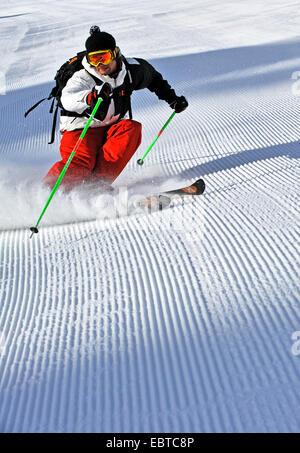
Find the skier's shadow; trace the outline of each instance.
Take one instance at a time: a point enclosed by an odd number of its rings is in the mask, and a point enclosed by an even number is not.
[[[228,170],[252,163],[284,156],[292,160],[300,158],[300,140],[292,142],[261,148],[245,150],[239,153],[229,154],[225,156],[216,158],[207,162],[186,169],[175,175],[172,170],[172,180],[175,177],[178,181],[175,187],[169,187],[167,190],[175,189],[183,185],[187,185],[200,178],[222,171]],[[166,184],[166,175],[155,177],[155,185],[156,191],[159,186]],[[153,185],[153,177],[148,179],[146,178],[143,180],[143,184]],[[274,169],[268,167],[267,174],[278,171],[274,166]],[[138,182],[131,186],[132,189],[139,187],[140,183]],[[249,179],[249,174],[245,173],[244,181]],[[242,182],[243,178],[241,174],[239,174],[239,181]],[[173,163],[182,162],[181,158],[180,160],[171,162]],[[183,159],[184,161],[188,161],[190,159]],[[261,177],[261,172],[257,175]],[[253,180],[253,176],[251,176],[251,180]],[[197,156],[198,159],[202,157]]]
[[[172,180],[176,179],[177,181],[176,186],[167,188],[166,190],[172,190],[182,186],[187,185],[200,178],[222,171],[228,170],[252,163],[284,156],[292,160],[300,158],[300,141],[291,142],[260,148],[246,150],[239,153],[230,154],[216,158],[207,162],[186,169],[175,175],[172,169]],[[156,176],[153,182],[153,177],[144,179],[142,184],[152,186],[155,182],[155,191],[159,191],[159,187],[164,185],[166,182],[166,175],[162,176]],[[136,190],[140,187],[140,182],[137,182],[130,185],[131,189]],[[189,161],[191,159],[182,159],[176,161],[172,161],[172,165],[183,161]],[[267,173],[269,174],[278,170],[274,167],[274,169],[268,168]],[[239,181],[242,182],[243,178],[241,174],[239,174]],[[249,175],[247,172],[244,179],[249,180]],[[202,159],[198,156],[192,159]],[[253,176],[250,177],[253,181]]]
[[[223,157],[220,157],[205,163],[197,165],[191,168],[184,170],[178,174],[179,178],[187,181],[197,179],[221,171],[228,170],[246,165],[253,162],[257,162],[274,158],[285,156],[291,159],[300,159],[300,141],[296,141],[294,142],[286,143],[262,148],[247,150],[234,154],[227,155]],[[270,169],[268,173],[273,172]],[[276,171],[275,167],[273,171]]]

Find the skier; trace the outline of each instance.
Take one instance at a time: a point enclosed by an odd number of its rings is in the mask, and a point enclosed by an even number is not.
[[[91,30],[85,44],[86,54],[82,61],[83,68],[73,74],[62,91],[61,102],[63,108],[60,119],[60,131],[62,135],[60,149],[62,160],[54,164],[43,181],[52,188],[70,155],[99,97],[103,100],[62,181],[65,187],[69,189],[84,181],[96,181],[109,187],[122,171],[141,143],[142,124],[131,119],[131,107],[130,98],[132,91],[147,88],[156,94],[158,98],[165,101],[178,113],[183,111],[189,104],[184,96],[178,96],[161,74],[155,70],[153,66],[143,59],[125,59],[118,48],[114,37],[94,26]],[[124,119],[128,112],[130,119]]]

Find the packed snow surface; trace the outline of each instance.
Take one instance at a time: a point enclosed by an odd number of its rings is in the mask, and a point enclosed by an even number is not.
[[[1,69],[0,74],[0,282],[0,432],[296,432],[300,430],[300,344],[299,271],[300,42],[298,14],[300,2],[220,0],[165,0],[77,1],[53,1],[8,0],[0,6]],[[42,221],[39,234],[30,239],[29,227],[35,224],[50,193],[40,183],[50,166],[59,158],[59,130],[54,145],[48,145],[52,120],[47,100],[25,119],[24,112],[33,104],[50,93],[58,66],[84,48],[91,24],[113,34],[125,56],[146,58],[159,70],[179,94],[187,97],[190,107],[172,120],[140,168],[137,163],[173,111],[148,90],[133,93],[133,118],[143,123],[143,140],[139,150],[115,184],[115,192],[110,195],[82,187],[70,193],[56,193]],[[207,189],[204,196],[173,200],[168,210],[151,213],[133,209],[135,198],[185,185],[204,177]]]

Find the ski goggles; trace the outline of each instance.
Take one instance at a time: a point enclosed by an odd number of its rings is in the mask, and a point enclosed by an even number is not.
[[[103,50],[99,51],[91,52],[87,54],[87,60],[89,64],[95,67],[96,67],[100,64],[104,65],[108,65],[110,63],[116,58],[117,54],[117,47],[114,51],[110,50]]]

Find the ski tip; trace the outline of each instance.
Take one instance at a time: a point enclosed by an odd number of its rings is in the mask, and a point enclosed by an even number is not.
[[[197,194],[199,194],[199,195],[204,193],[205,189],[206,188],[205,183],[203,179],[200,179],[196,181],[194,185],[196,186],[197,190]]]
[[[195,195],[200,195],[204,193],[205,189],[205,183],[203,179],[199,179],[189,186],[185,187],[180,190],[186,194]]]

